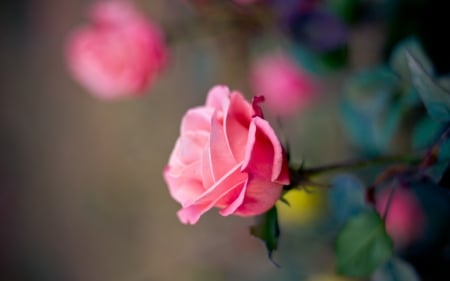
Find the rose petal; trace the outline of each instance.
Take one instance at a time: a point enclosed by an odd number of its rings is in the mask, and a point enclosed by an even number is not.
[[[184,206],[178,213],[180,220],[185,223],[189,223],[193,224],[197,222],[201,215],[213,207],[221,200],[225,197],[229,195],[232,191],[238,188],[242,188],[243,183],[247,180],[247,175],[239,171],[240,166],[238,165],[233,168],[233,169],[217,182],[212,187],[202,194],[195,200],[191,204]]]
[[[246,216],[252,216],[261,214],[265,212],[274,206],[275,202],[280,198],[282,190],[282,185],[275,183],[270,183],[263,179],[250,177],[245,188],[245,194],[243,202],[239,206],[234,212],[233,215]]]
[[[197,223],[202,214],[203,214],[211,208],[212,208],[212,204],[208,203],[210,204],[195,205],[185,208],[182,209],[177,212],[177,215],[180,221],[185,224],[193,224]]]
[[[228,206],[221,210],[220,213],[223,216],[227,216],[232,214],[241,206],[244,201],[245,196],[248,183],[248,179],[242,186],[242,188],[233,190],[237,195],[232,196],[234,197],[232,202],[227,204]]]
[[[244,98],[239,92],[233,92],[230,97],[230,102],[229,106],[225,110],[225,118],[224,122],[226,137],[229,146],[233,154],[236,161],[241,161],[244,157],[244,148],[247,141],[248,128],[254,112],[250,104]]]
[[[273,176],[272,174],[274,158],[274,147],[269,138],[263,133],[266,133],[257,127],[256,117],[250,125],[248,135],[248,140],[246,145],[245,154],[244,160],[242,166],[242,171],[270,180]]]
[[[217,206],[219,201],[223,200],[225,196],[226,197],[230,196],[230,193],[239,193],[242,189],[243,183],[238,183],[223,194],[222,194],[214,200],[208,203],[192,204],[179,210],[177,214],[182,222],[185,223],[195,224],[204,213],[208,211],[212,208]]]
[[[242,170],[249,173],[268,180],[275,181],[279,180],[285,162],[283,150],[275,133],[267,121],[259,117],[254,117],[249,127],[248,140],[245,151],[245,155],[242,167]],[[289,179],[285,177],[285,171],[280,183],[287,184],[289,183]]]
[[[194,177],[201,178],[201,161],[195,161],[191,163],[187,164],[182,163],[174,161],[172,165],[168,165],[169,168],[170,166],[170,175],[173,177],[185,177],[190,178]],[[176,156],[175,159],[177,159]]]
[[[212,169],[212,165],[210,155],[210,150],[209,146],[208,146],[204,148],[202,155],[201,170],[202,168],[202,179],[203,185],[205,189],[209,189],[214,183],[215,181],[214,174]]]
[[[183,115],[182,122],[180,128],[180,133],[183,134],[190,131],[204,131],[209,133],[211,126],[211,119],[214,112],[214,109],[201,106],[203,107],[198,107],[188,110],[184,116]]]
[[[200,159],[204,149],[208,142],[208,137],[207,133],[197,132],[189,132],[183,136],[179,137],[176,143],[173,151],[170,157],[169,162],[170,166],[184,165],[188,165]]]
[[[165,180],[169,188],[169,191],[171,195],[175,200],[183,205],[185,205],[199,197],[205,190],[203,187],[202,182],[198,180],[198,177],[196,177],[195,173],[198,173],[199,169],[198,164],[196,165],[192,165],[188,167],[182,172],[179,174],[173,174],[170,167],[166,167],[163,174]]]
[[[230,92],[228,87],[220,85],[214,87],[209,91],[205,105],[208,107],[212,107],[218,110],[223,110],[224,105],[229,103],[229,98]]]
[[[231,189],[235,188],[237,184],[244,182],[247,178],[247,174],[240,171],[240,165],[236,165],[236,166],[230,169],[227,174],[226,174],[216,182],[198,198],[192,203],[194,204],[203,203],[211,201],[220,196],[226,193]]]
[[[231,168],[236,166],[237,162],[236,162],[230,149],[226,138],[224,130],[223,123],[219,120],[216,112],[213,116],[211,126],[211,133],[209,145],[210,158],[210,162],[212,165],[213,176],[216,180],[220,178],[230,171]]]

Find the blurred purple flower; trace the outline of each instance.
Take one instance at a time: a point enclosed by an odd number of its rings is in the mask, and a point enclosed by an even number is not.
[[[280,20],[286,22],[293,16],[298,13],[308,12],[316,7],[317,3],[322,0],[269,0],[270,4],[274,10]]]
[[[336,49],[345,46],[348,36],[346,27],[343,22],[341,22],[339,18],[331,13],[325,10],[314,9],[309,11],[303,11],[291,16],[288,22],[288,30],[294,41],[306,46],[318,52],[328,52]]]

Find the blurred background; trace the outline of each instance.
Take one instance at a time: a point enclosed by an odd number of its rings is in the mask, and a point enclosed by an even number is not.
[[[277,268],[268,261],[262,242],[249,235],[248,227],[254,223],[252,218],[221,217],[214,211],[207,213],[196,226],[182,225],[175,216],[179,206],[170,196],[162,174],[178,134],[181,117],[188,108],[203,104],[207,92],[213,85],[222,84],[241,91],[250,99],[253,93],[248,80],[250,67],[259,53],[285,48],[284,39],[305,34],[296,29],[295,21],[284,24],[280,18],[274,21],[282,32],[262,33],[273,28],[267,24],[263,30],[246,21],[251,15],[234,6],[225,10],[202,6],[204,1],[160,0],[141,0],[136,2],[142,12],[170,32],[170,64],[145,96],[116,102],[107,102],[96,99],[69,76],[64,55],[64,46],[68,33],[75,27],[86,21],[86,12],[92,1],[26,0],[2,0],[0,6],[0,156],[0,281],[71,281],[218,280],[344,280],[333,276],[333,237],[337,227],[326,219],[329,209],[325,192],[317,189],[307,196],[300,194],[294,201],[299,202],[299,209],[281,211],[282,238],[274,259],[283,267]],[[341,123],[340,105],[343,88],[350,74],[374,67],[384,61],[395,43],[418,30],[431,38],[435,33],[423,25],[416,29],[418,22],[423,20],[417,12],[423,5],[432,10],[422,10],[424,14],[439,11],[438,1],[393,1],[397,8],[390,10],[394,15],[369,9],[341,21],[346,35],[336,41],[345,41],[345,48],[315,53],[322,60],[309,68],[320,80],[320,97],[276,128],[290,143],[293,162],[311,165],[328,163],[361,155],[361,150],[353,145]],[[203,16],[234,18],[235,12],[245,28],[233,26],[220,31],[177,32],[179,26]],[[439,59],[439,70],[446,73],[450,56],[442,55],[434,43],[427,48]],[[406,151],[410,146],[401,138],[384,149],[388,151]],[[307,65],[308,53],[289,44],[290,51]],[[395,32],[388,28],[401,15],[403,29]],[[426,24],[445,27],[444,19],[437,16]],[[384,1],[362,1],[373,5]],[[329,30],[324,26],[318,33]]]

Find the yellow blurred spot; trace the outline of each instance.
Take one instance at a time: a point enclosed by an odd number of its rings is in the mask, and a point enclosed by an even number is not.
[[[289,202],[289,206],[283,202],[278,201],[276,206],[278,210],[280,223],[285,224],[298,225],[307,224],[319,219],[324,212],[326,207],[326,193],[324,189],[309,187],[308,188],[299,190],[295,189],[289,191],[283,198]]]

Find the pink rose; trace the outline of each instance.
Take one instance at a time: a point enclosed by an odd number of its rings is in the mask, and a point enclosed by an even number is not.
[[[284,151],[274,131],[267,121],[263,119],[260,108],[254,101],[252,105],[245,100],[240,92],[230,92],[226,86],[217,86],[210,90],[205,105],[197,107],[187,111],[182,120],[180,134],[164,173],[164,177],[168,185],[171,196],[183,206],[178,213],[179,220],[184,223],[195,224],[203,213],[214,207],[221,209],[220,214],[224,216],[232,215],[251,216],[261,214],[270,209],[280,197],[283,186],[289,184],[289,172]]]
[[[122,1],[97,2],[91,9],[89,24],[79,28],[72,33],[67,43],[67,59],[70,70],[74,77],[78,81],[97,97],[111,100],[125,97],[141,95],[155,80],[167,63],[168,53],[159,27],[145,19],[130,2]]]
[[[402,247],[421,237],[425,224],[425,216],[421,206],[412,192],[404,187],[399,187],[394,191],[386,220],[386,225],[387,231],[393,239],[396,246]],[[392,189],[389,188],[382,191],[378,200],[377,201],[377,209],[380,214],[383,215],[389,200],[390,194]]]
[[[301,107],[306,105],[316,96],[317,88],[315,80],[311,75],[307,73],[294,63],[292,58],[281,54],[270,54],[258,60],[253,66],[251,70],[250,83],[253,90],[256,95],[262,95],[266,98],[268,110],[274,113],[283,116],[291,115],[298,111]]]

